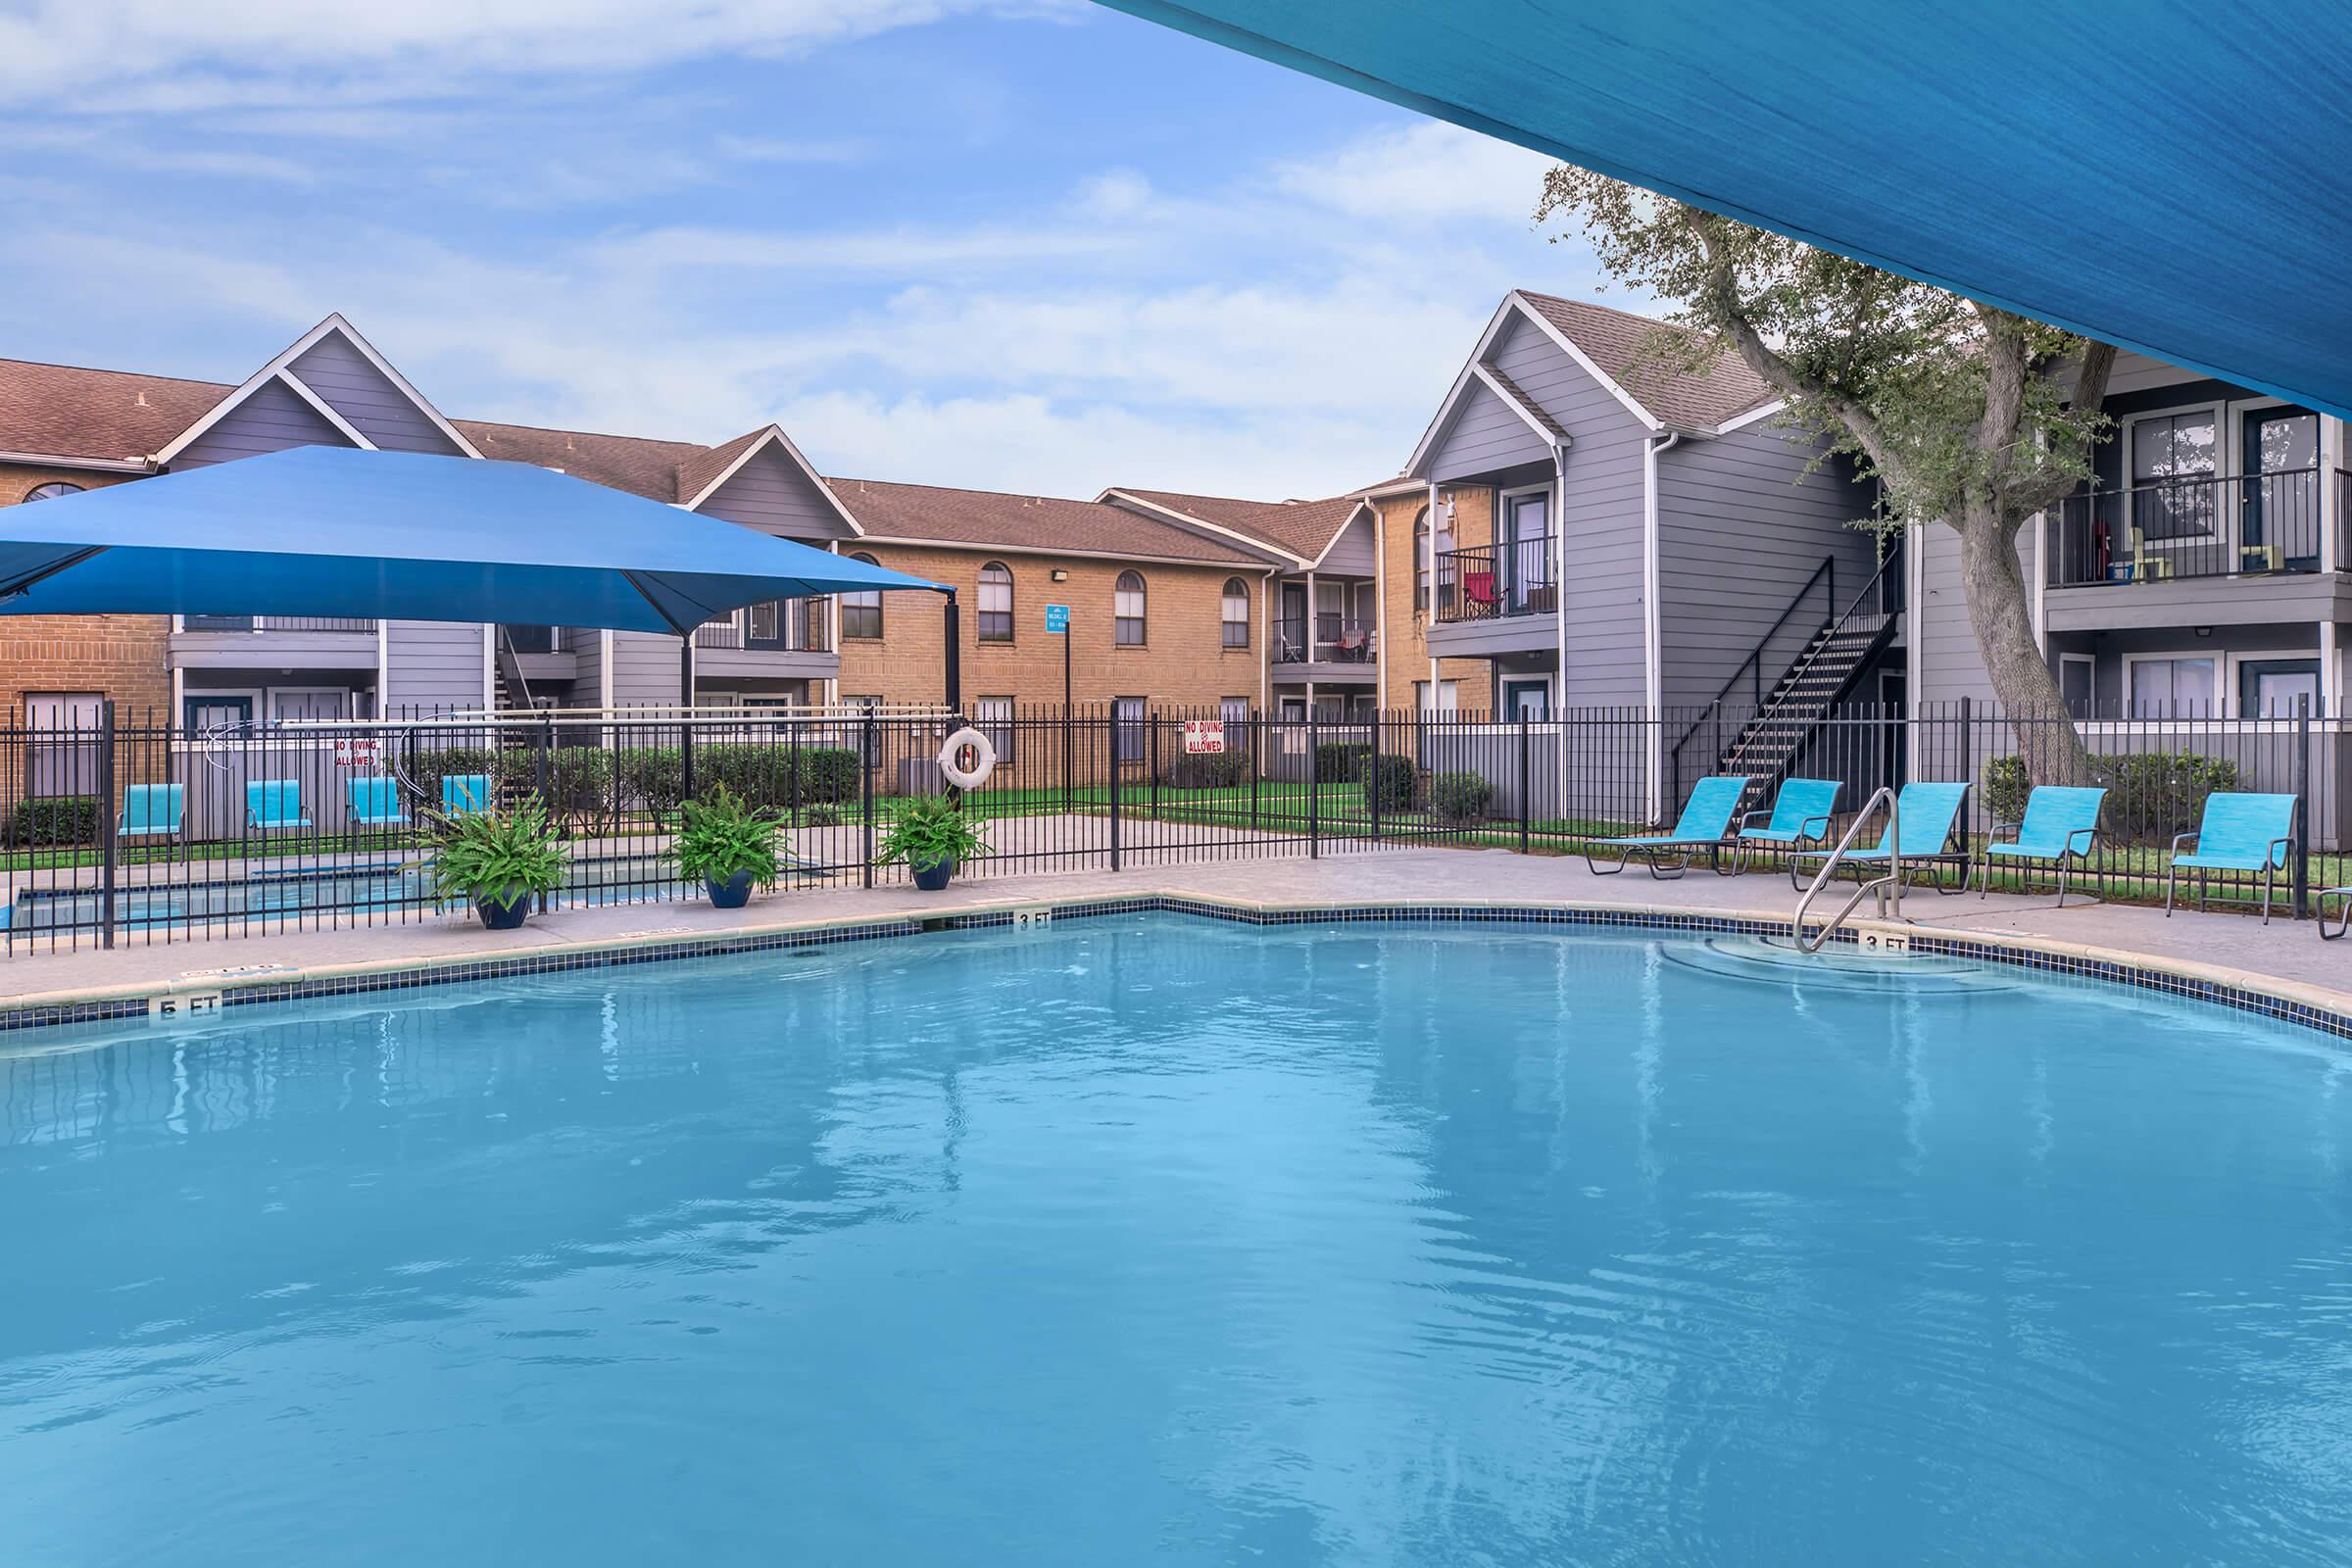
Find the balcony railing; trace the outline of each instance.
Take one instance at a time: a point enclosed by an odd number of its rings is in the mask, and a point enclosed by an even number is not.
[[[1487,620],[1508,616],[1552,613],[1558,606],[1551,535],[1537,535],[1498,545],[1467,548],[1441,553],[1436,557],[1437,596],[1436,618],[1440,623]]]
[[[1314,641],[1309,647],[1305,622],[1294,616],[1276,622],[1276,662],[1284,665],[1311,662],[1365,663],[1377,659],[1377,629],[1374,621],[1346,617],[1336,612],[1323,612],[1314,617]]]
[[[696,630],[696,645],[703,648],[804,653],[828,652],[829,600],[819,599],[772,602],[753,606],[730,616],[705,623]]]
[[[316,632],[375,634],[379,623],[373,618],[296,616],[246,616],[188,614],[181,620],[185,631],[243,632]]]
[[[570,652],[569,628],[555,626],[507,624],[502,629],[508,644],[515,654],[527,656]]]
[[[2047,583],[2055,588],[2183,579],[2310,573],[2321,569],[2323,524],[2321,473],[2316,467],[2257,474],[2181,478],[2116,490],[2092,491],[2065,499],[2054,511]]]

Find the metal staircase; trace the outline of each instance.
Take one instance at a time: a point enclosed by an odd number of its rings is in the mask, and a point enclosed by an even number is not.
[[[1672,760],[1678,797],[1686,774],[1724,773],[1748,775],[1757,796],[1766,796],[1791,770],[1808,743],[1892,641],[1899,618],[1888,593],[1890,572],[1900,571],[1899,554],[1883,563],[1863,589],[1841,608],[1836,607],[1834,564],[1826,560],[1711,706],[1709,715],[1693,721],[1673,748]],[[1813,595],[1826,585],[1828,612],[1767,690],[1762,687],[1766,652]],[[1744,719],[1723,713],[1723,703],[1744,685],[1755,691],[1754,705]]]

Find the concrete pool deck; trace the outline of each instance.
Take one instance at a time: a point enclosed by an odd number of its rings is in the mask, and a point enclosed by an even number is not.
[[[1639,870],[1596,877],[1579,859],[1476,850],[1421,849],[1293,857],[968,879],[938,895],[906,887],[780,889],[734,912],[695,900],[588,907],[542,915],[514,933],[485,932],[467,915],[421,915],[386,925],[156,943],[131,940],[112,951],[14,955],[0,960],[0,1009],[74,1008],[91,1003],[467,964],[920,919],[998,915],[1025,907],[1151,898],[1207,902],[1257,914],[1328,907],[1523,907],[1787,922],[1798,902],[1784,876],[1718,877],[1702,870],[1666,882]],[[2054,909],[2052,896],[1943,897],[1923,888],[1905,896],[1906,926],[1857,920],[1861,931],[1994,943],[2063,958],[2138,967],[2213,986],[2259,993],[2335,1015],[2352,1015],[2352,945],[2322,945],[2311,923],[2186,909],[2168,920],[2160,909],[2100,904]],[[1836,909],[1826,893],[1819,913]]]

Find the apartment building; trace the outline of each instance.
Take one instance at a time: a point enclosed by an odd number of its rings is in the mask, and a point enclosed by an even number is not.
[[[773,423],[717,446],[447,417],[343,317],[329,317],[235,385],[0,360],[0,500],[14,503],[315,443],[531,463],[805,544],[862,556],[960,587],[965,694],[999,706],[1061,701],[1059,642],[1043,631],[1046,604],[1069,607],[1076,702],[1261,709],[1269,699],[1265,609],[1270,575],[1293,558],[1250,537],[1168,517],[1145,506],[825,478]],[[673,637],[595,628],[239,614],[28,618],[0,623],[10,698],[78,714],[106,696],[199,727],[508,707],[613,708],[675,704],[686,659],[698,705],[795,706],[861,696],[896,703],[939,701],[944,624],[936,597],[897,607],[870,595],[757,605],[699,628],[686,655]]]

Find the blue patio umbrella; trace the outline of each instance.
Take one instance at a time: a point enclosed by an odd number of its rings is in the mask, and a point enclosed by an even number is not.
[[[2337,0],[2282,0],[2242,11],[2139,0],[1107,0],[1105,4],[1753,224],[2251,388],[2352,417],[2352,8]]]
[[[548,624],[690,634],[700,624],[750,604],[849,592],[915,589],[945,594],[953,633],[953,589],[527,464],[312,445],[53,499],[0,512],[0,614],[120,613],[285,614]],[[959,703],[953,634],[948,637],[950,707]]]

